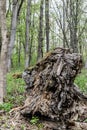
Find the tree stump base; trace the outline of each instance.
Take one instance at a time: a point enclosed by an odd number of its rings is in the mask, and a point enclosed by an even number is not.
[[[82,67],[82,60],[81,55],[76,53],[72,53],[69,49],[57,48],[52,52],[48,53],[46,57],[41,61],[37,63],[34,67],[30,68],[28,68],[24,71],[22,76],[26,83],[27,97],[25,104],[21,110],[22,111],[20,111],[22,115],[27,117],[32,116],[39,116],[40,119],[46,121],[51,122],[49,126],[49,124],[48,122],[48,126],[52,128],[49,129],[62,130],[69,130],[67,129],[73,130],[75,127],[75,130],[79,130],[80,129],[78,123],[74,122],[75,121],[79,120],[79,119],[82,115],[84,113],[85,109],[82,110],[82,106],[86,106],[85,105],[87,101],[87,97],[83,94],[80,91],[78,87],[74,84],[74,80],[77,75],[80,71]],[[84,123],[83,127],[85,125]]]

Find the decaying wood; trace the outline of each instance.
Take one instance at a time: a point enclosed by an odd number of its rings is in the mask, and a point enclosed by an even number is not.
[[[15,73],[11,76],[16,79],[21,78],[22,78],[22,73]]]
[[[74,84],[74,80],[76,76],[80,71],[82,67],[82,60],[81,55],[76,53],[72,53],[69,49],[57,48],[52,52],[47,54],[47,56],[41,61],[37,63],[34,67],[26,69],[23,74],[23,78],[25,81],[26,82],[27,98],[25,102],[25,104],[21,110],[21,114],[25,116],[36,115],[40,117],[41,119],[48,120],[52,122],[57,122],[55,126],[57,125],[57,128],[53,128],[53,129],[62,130],[68,130],[67,124],[71,121],[78,120],[79,117],[81,117],[82,111],[81,106],[86,103],[87,99],[87,97],[81,93],[78,87]],[[76,129],[74,130],[78,130],[80,129]]]
[[[69,130],[87,130],[87,123],[75,122],[70,122],[69,126],[68,127]]]

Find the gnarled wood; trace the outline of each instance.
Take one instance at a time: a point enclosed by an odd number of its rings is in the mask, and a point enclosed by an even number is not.
[[[25,116],[33,115],[37,115],[42,119],[53,121],[57,122],[57,129],[66,130],[67,130],[67,125],[69,121],[77,120],[80,115],[82,110],[80,109],[82,103],[85,104],[87,97],[81,93],[78,87],[74,84],[74,80],[77,74],[79,73],[82,66],[82,60],[81,55],[76,53],[72,53],[69,49],[57,48],[52,52],[48,54],[43,60],[39,62],[33,67],[25,70],[23,74],[23,77],[26,83],[27,97],[25,104],[21,110],[21,113]]]

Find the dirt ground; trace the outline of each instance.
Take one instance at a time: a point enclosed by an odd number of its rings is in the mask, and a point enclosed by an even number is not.
[[[30,119],[28,118],[24,118],[26,117],[21,116],[19,112],[12,113],[8,112],[10,113],[3,112],[5,111],[0,111],[0,130],[52,130],[51,128],[47,128],[52,126],[50,125],[55,125],[55,123],[53,124],[54,123],[50,124],[52,123],[49,124],[49,120],[48,122],[42,121],[39,120],[36,124],[34,124],[30,123]]]
[[[4,113],[0,114],[0,130],[39,130],[37,126],[36,125],[32,125],[29,120],[22,117],[20,117],[19,113],[16,113],[14,117],[14,115],[10,115],[10,113]],[[41,128],[40,130],[42,130]]]
[[[52,122],[52,124],[48,122],[44,121],[42,121],[44,122],[40,121],[36,124],[34,124],[30,123],[30,119],[26,118],[25,119],[22,115],[21,117],[19,112],[14,113],[16,114],[12,113],[6,113],[2,111],[0,111],[0,130],[58,130],[55,128],[56,126],[56,124]],[[85,124],[87,127],[87,122],[86,124],[87,120],[86,122],[87,118],[84,123],[84,119],[85,115],[84,113],[84,117],[80,117],[83,119],[81,120],[78,122],[76,122],[77,127],[75,126],[74,128],[74,126],[72,127],[73,124],[72,122],[71,125],[72,126],[68,129],[66,130],[86,130],[87,130],[86,126],[84,129]],[[80,128],[79,126],[79,129],[78,128],[79,122],[82,124],[81,127],[81,129]],[[54,129],[52,129],[50,128],[54,125]],[[61,130],[65,130],[66,129],[59,129]],[[71,127],[73,128],[71,129],[71,128]],[[86,114],[87,116],[87,113]]]

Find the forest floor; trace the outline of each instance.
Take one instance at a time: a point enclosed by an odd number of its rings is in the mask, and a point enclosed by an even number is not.
[[[24,89],[25,84],[23,80],[24,79],[18,78],[19,79],[13,78],[13,74],[15,73],[19,73],[22,72],[17,70],[16,72],[13,71],[8,74],[7,77],[7,95],[5,99],[5,103],[2,105],[0,105],[0,130],[45,130],[45,129],[42,123],[39,119],[38,117],[33,117],[32,119],[28,119],[27,117],[27,119],[21,116],[20,116],[19,112],[15,111],[15,113],[11,111],[11,109],[16,108],[23,105],[26,97],[25,92],[25,87]],[[76,84],[80,87],[81,91],[84,91],[82,92],[87,93],[87,70],[85,70],[83,69],[81,73],[81,74],[78,75],[75,81]],[[85,119],[85,122],[87,122],[87,119]]]
[[[33,127],[32,129],[32,125],[26,120],[26,122],[23,118],[23,120],[21,119],[19,120],[18,118],[18,120],[13,117],[13,119],[11,115],[10,117],[10,115],[6,113],[1,115],[0,116],[0,130],[30,130],[34,129],[32,130],[37,129]],[[17,117],[16,116],[16,118],[17,118]]]

